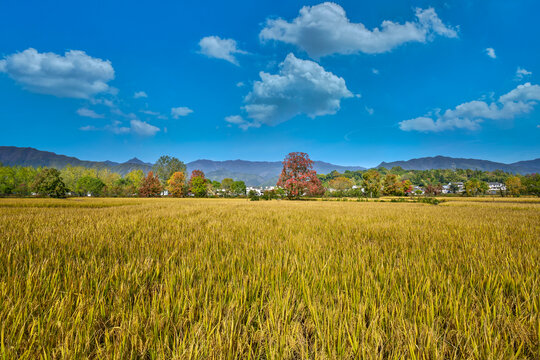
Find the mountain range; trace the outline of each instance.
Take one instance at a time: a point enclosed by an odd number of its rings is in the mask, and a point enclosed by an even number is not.
[[[33,148],[26,148],[10,146],[0,146],[0,163],[10,166],[19,165],[19,166],[48,167],[62,168],[68,165],[100,169],[107,169],[124,175],[133,170],[141,169],[145,172],[151,170],[152,164],[134,158],[122,163],[110,161],[89,161],[45,151],[41,151]],[[245,181],[248,186],[268,186],[276,183],[282,168],[282,161],[254,161],[238,160],[216,161],[203,159],[187,163],[186,165],[189,172],[196,169],[203,171],[209,179],[220,181],[226,177]],[[486,171],[502,170],[507,172],[524,174],[540,172],[540,159],[525,161],[508,164],[476,159],[468,159],[438,156],[413,159],[406,161],[383,162],[375,168],[384,167],[388,169],[398,165],[407,170],[449,169],[474,169]],[[366,168],[359,166],[342,166],[320,161],[314,161],[314,169],[319,173],[326,174],[334,170],[339,172],[362,170]]]

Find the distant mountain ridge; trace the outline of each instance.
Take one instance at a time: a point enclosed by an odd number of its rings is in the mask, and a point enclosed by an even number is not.
[[[376,167],[379,168],[383,167],[389,169],[395,166],[399,166],[406,170],[419,170],[442,169],[469,169],[487,171],[502,170],[507,172],[524,174],[540,172],[540,158],[534,160],[522,161],[509,164],[502,163],[485,160],[475,159],[456,158],[439,156],[428,157],[413,159],[405,161],[383,162]]]
[[[10,146],[0,146],[0,163],[10,166],[18,165],[23,166],[64,168],[68,165],[100,169],[107,169],[124,175],[133,170],[142,169],[145,173],[151,170],[152,164],[144,162],[137,158],[133,158],[123,163],[108,161],[87,161],[76,158],[35,149]],[[188,172],[198,169],[203,171],[209,179],[220,181],[224,178],[229,178],[245,181],[248,186],[266,186],[275,185],[282,168],[282,161],[257,161],[235,160],[217,161],[201,159],[186,164]],[[454,169],[476,169],[486,171],[502,170],[507,172],[524,174],[531,173],[540,173],[540,159],[530,160],[507,164],[484,160],[456,158],[438,156],[413,159],[406,161],[383,162],[376,167],[384,167],[389,169],[398,165],[407,170]],[[320,161],[314,161],[314,168],[318,173],[327,174],[335,170],[342,173],[347,170],[353,171],[366,169],[359,166],[342,166]]]
[[[68,165],[100,169],[106,168],[124,175],[133,170],[142,169],[145,173],[151,170],[152,164],[133,158],[123,163],[108,161],[87,161],[46,151],[42,151],[32,148],[25,148],[10,146],[0,146],[0,162],[5,165],[13,166],[13,165],[38,167],[43,166],[62,169]],[[209,179],[219,181],[227,177],[245,181],[248,186],[264,186],[275,185],[282,168],[282,161],[273,162],[237,160],[217,161],[203,159],[187,163],[187,170],[190,172],[196,169],[202,170]],[[341,166],[315,160],[314,169],[319,173],[328,173],[334,170],[341,172],[348,170],[362,170],[366,168],[355,166]]]

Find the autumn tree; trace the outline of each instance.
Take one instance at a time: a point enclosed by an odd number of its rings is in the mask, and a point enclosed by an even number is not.
[[[288,198],[298,198],[303,195],[319,195],[325,192],[321,182],[313,168],[313,162],[306,153],[298,152],[292,152],[283,160],[283,168],[277,184],[278,187],[282,187],[286,192]]]
[[[351,179],[348,178],[343,176],[340,176],[336,178],[329,181],[329,187],[338,191],[343,191],[351,189],[353,187],[354,183]]]
[[[385,196],[391,195],[398,196],[403,194],[403,190],[401,182],[399,180],[397,175],[392,173],[388,173],[385,177],[383,183],[383,195],[387,195]]]
[[[507,179],[505,183],[507,190],[511,195],[515,196],[519,196],[524,189],[521,180],[518,176],[512,176]]]
[[[148,174],[143,180],[139,189],[139,196],[144,197],[159,197],[162,191],[162,187],[159,178],[150,170]]]
[[[480,180],[475,178],[473,178],[464,183],[464,187],[465,191],[468,196],[475,196],[479,194],[485,193],[489,188],[488,184],[483,181]]]
[[[379,172],[375,169],[371,169],[362,174],[362,186],[364,190],[364,194],[369,195],[369,197],[378,197],[380,193],[381,189],[381,176]]]
[[[429,185],[425,186],[425,194],[429,196],[437,196],[441,194],[443,189],[442,190],[442,186],[439,184],[427,184]]]
[[[185,194],[186,182],[186,178],[184,173],[182,172],[175,172],[170,178],[167,182],[167,189],[172,196],[175,197],[183,197]]]
[[[413,186],[411,181],[407,179],[408,180],[403,180],[401,183],[401,187],[403,195],[409,196],[413,191]]]
[[[183,162],[178,159],[174,157],[168,156],[161,156],[152,167],[152,170],[160,180],[162,185],[166,185],[167,182],[175,172],[181,172],[186,173],[186,166]]]
[[[65,196],[68,190],[61,178],[60,173],[57,169],[51,168],[44,168],[37,174],[35,179],[32,185],[32,190],[36,193],[43,196],[48,196],[58,198],[66,197]]]

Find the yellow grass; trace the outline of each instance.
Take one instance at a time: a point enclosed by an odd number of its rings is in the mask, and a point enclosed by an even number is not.
[[[483,359],[540,358],[540,203],[534,199],[489,198],[468,200],[460,197],[437,206],[419,203],[302,201],[262,201],[197,199],[0,199],[0,359],[66,358],[249,359],[337,359],[370,358],[444,359],[459,358]]]

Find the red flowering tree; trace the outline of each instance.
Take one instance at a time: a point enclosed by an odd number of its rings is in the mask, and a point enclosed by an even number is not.
[[[162,189],[161,183],[157,175],[155,177],[152,171],[149,171],[147,177],[143,180],[140,188],[139,189],[139,196],[144,197],[157,197],[161,195]]]
[[[313,169],[313,162],[306,153],[298,152],[288,153],[288,155],[283,162],[283,169],[277,184],[277,186],[284,188],[288,197],[291,198],[298,198],[303,195],[307,195],[311,196],[323,194],[324,192],[321,182],[318,178],[316,173]]]

